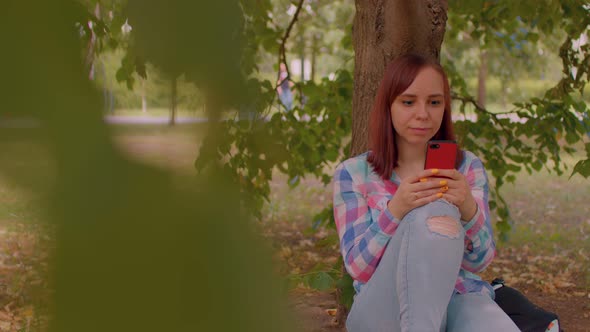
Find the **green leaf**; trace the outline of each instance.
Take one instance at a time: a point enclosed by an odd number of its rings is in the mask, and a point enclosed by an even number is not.
[[[353,279],[345,272],[341,279],[336,282],[336,287],[340,290],[341,294],[340,299],[340,304],[344,305],[348,310],[352,307],[353,300],[355,292],[353,285]]]
[[[334,286],[335,282],[333,278],[327,273],[323,271],[320,271],[309,276],[308,282],[310,287],[317,290],[323,291],[331,289]]]
[[[578,174],[582,175],[583,177],[588,178],[590,175],[590,159],[588,159],[577,162],[570,176],[570,178],[577,173]]]
[[[121,82],[126,81],[129,75],[125,69],[126,68],[122,67],[118,69],[116,73],[116,78],[117,82]]]

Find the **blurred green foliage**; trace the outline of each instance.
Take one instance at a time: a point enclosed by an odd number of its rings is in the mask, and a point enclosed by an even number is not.
[[[187,181],[188,186],[175,187],[166,171],[131,160],[114,146],[110,130],[103,123],[99,94],[88,79],[89,68],[84,66],[87,35],[81,28],[89,17],[87,8],[76,2],[61,1],[8,1],[2,12],[0,29],[4,42],[15,47],[13,52],[2,52],[0,59],[3,71],[1,86],[3,105],[0,117],[31,116],[39,121],[41,127],[35,132],[45,144],[55,162],[57,176],[47,196],[47,220],[56,233],[56,248],[52,254],[50,279],[54,292],[49,331],[286,331],[289,319],[282,301],[279,284],[274,277],[269,253],[252,230],[240,205],[238,189],[225,169],[216,166]],[[195,40],[195,44],[186,44],[174,38],[167,40],[171,53],[155,51],[151,43],[165,42],[157,35],[138,35],[148,58],[153,59],[164,69],[177,74],[176,62],[191,69],[187,74],[216,98],[208,111],[210,115],[219,114],[227,104],[245,97],[234,88],[243,82],[235,60],[240,58],[240,46],[233,43],[232,34],[240,32],[240,8],[236,1],[218,1],[214,3],[188,3],[184,1],[167,1],[163,9],[158,2],[129,3],[129,17],[151,17],[159,12],[160,29],[168,28],[166,38],[176,35]],[[37,190],[27,179],[36,175],[0,166],[0,172],[8,172],[18,184]],[[190,13],[190,24],[178,25],[174,22],[181,13]],[[207,36],[211,28],[220,29],[214,38]]]

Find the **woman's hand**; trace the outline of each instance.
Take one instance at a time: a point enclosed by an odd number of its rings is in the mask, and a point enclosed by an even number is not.
[[[422,171],[402,181],[395,194],[388,204],[388,208],[394,217],[400,220],[410,211],[415,208],[419,207],[443,197],[443,188],[448,185],[448,179],[432,178],[438,174],[439,170],[432,169]]]
[[[471,192],[471,188],[467,180],[464,175],[455,169],[449,170],[442,169],[438,171],[437,176],[447,177],[447,185],[442,188],[443,198],[458,207],[461,214],[461,220],[471,220],[477,211],[477,205]]]

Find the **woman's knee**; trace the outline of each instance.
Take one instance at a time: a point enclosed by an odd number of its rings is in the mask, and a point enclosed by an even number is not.
[[[435,234],[440,235],[454,239],[462,237],[462,227],[459,221],[449,216],[433,216],[426,219],[426,223],[428,230]]]
[[[462,238],[464,235],[464,230],[459,220],[460,218],[460,214],[456,206],[444,200],[438,200],[412,210],[404,219],[408,222],[423,224],[430,233],[453,239]]]

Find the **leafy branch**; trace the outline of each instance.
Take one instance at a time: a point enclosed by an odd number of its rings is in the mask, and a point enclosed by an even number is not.
[[[456,121],[456,127],[464,148],[476,152],[486,161],[486,168],[490,170],[496,181],[490,207],[496,210],[500,219],[497,224],[501,238],[505,238],[510,230],[510,215],[508,207],[500,191],[505,181],[514,182],[519,171],[524,167],[528,173],[541,170],[541,168],[561,174],[568,166],[562,162],[560,150],[572,155],[576,150],[573,145],[581,141],[590,128],[587,118],[589,111],[581,98],[583,89],[588,80],[588,64],[590,57],[587,47],[582,47],[580,52],[574,52],[572,39],[568,36],[559,49],[563,64],[564,77],[553,87],[547,90],[543,98],[533,98],[525,103],[514,103],[516,108],[508,112],[494,113],[482,107],[464,90],[459,93],[453,93],[453,99],[461,102],[461,111],[465,114],[466,105],[472,106],[478,116],[474,121]],[[586,160],[579,161],[573,169],[572,175],[577,173],[586,177],[590,175],[589,151],[586,151]],[[559,140],[563,132],[566,143],[564,146]],[[574,67],[579,71],[575,77],[571,74]],[[554,164],[551,169],[548,164],[550,160]],[[455,78],[457,73],[451,73],[450,77]],[[579,91],[579,97],[573,94]]]

